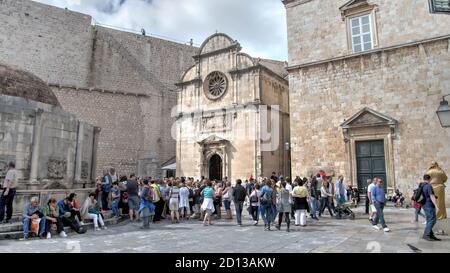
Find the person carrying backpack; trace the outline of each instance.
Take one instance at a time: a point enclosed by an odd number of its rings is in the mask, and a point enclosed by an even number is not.
[[[142,219],[143,225],[139,228],[144,229],[149,229],[150,227],[150,222],[155,214],[155,206],[153,203],[153,199],[154,201],[155,194],[154,190],[152,186],[149,186],[149,182],[146,178],[143,182],[144,185],[141,193],[140,200],[139,212],[140,216]]]
[[[436,237],[433,232],[433,228],[436,223],[436,216],[439,211],[437,203],[437,200],[430,182],[432,176],[428,175],[424,175],[423,187],[418,189],[422,189],[415,197],[416,200],[421,200],[422,206],[424,210],[426,217],[426,226],[424,231],[423,238],[428,241],[442,241]],[[423,200],[419,199],[419,195],[423,195]]]
[[[419,183],[419,185],[417,189],[415,189],[411,198],[411,203],[415,210],[415,217],[412,223],[414,223],[418,222],[419,215],[425,218],[425,214],[422,212],[421,212],[423,203],[422,205],[423,199],[424,199],[422,194],[423,190],[424,183]]]
[[[270,225],[272,221],[273,215],[273,201],[274,191],[272,187],[273,180],[267,180],[265,185],[263,187],[260,194],[260,209],[261,215],[264,221],[265,226],[264,230],[269,231],[270,231]]]

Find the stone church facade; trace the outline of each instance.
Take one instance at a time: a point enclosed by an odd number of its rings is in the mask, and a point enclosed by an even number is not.
[[[162,164],[175,156],[175,141],[171,136],[171,126],[175,119],[171,117],[171,109],[176,105],[176,84],[184,71],[194,63],[192,56],[198,48],[152,37],[116,30],[92,24],[92,18],[87,15],[27,0],[1,0],[0,5],[0,63],[14,66],[32,73],[42,79],[49,85],[63,109],[75,115],[77,119],[99,128],[97,158],[95,170],[96,175],[101,175],[103,169],[113,167],[121,173],[126,174],[133,172],[141,176],[158,176],[163,175]],[[7,160],[0,158],[0,162]]]
[[[450,170],[450,131],[441,127],[436,112],[442,97],[450,92],[450,15],[430,12],[430,1],[422,0],[283,0],[287,13],[289,58],[289,73],[292,155],[292,175],[308,175],[320,169],[336,174],[343,174],[349,182],[363,190],[367,179],[377,176],[384,178],[390,191],[397,188],[410,195],[434,159],[446,170]]]
[[[270,176],[272,171],[289,174],[289,153],[284,147],[289,138],[288,82],[286,78],[285,63],[276,61],[257,59],[241,52],[240,44],[225,34],[217,33],[207,38],[194,56],[195,64],[185,72],[179,84],[178,104],[176,113],[177,121],[173,134],[177,136],[177,176],[200,178],[202,176],[212,179],[221,179],[226,177],[233,182],[237,179],[261,176]]]

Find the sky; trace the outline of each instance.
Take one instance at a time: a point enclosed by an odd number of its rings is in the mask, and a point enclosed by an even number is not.
[[[33,0],[35,1],[91,15],[97,23],[130,30],[139,31],[144,28],[148,34],[160,37],[164,37],[181,42],[189,42],[191,38],[198,47],[207,37],[217,32],[224,32],[240,43],[242,47],[242,51],[256,57],[285,61],[287,60],[287,38],[285,8],[280,0]]]

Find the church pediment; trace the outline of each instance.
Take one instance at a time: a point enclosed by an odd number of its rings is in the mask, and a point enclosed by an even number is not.
[[[357,127],[380,126],[385,125],[390,126],[394,126],[398,123],[396,120],[384,114],[378,112],[369,108],[364,108],[341,124],[341,127],[345,129],[348,128]]]
[[[198,143],[202,145],[215,144],[221,143],[228,142],[228,140],[222,138],[217,136],[218,135],[212,135],[208,137],[199,142]]]

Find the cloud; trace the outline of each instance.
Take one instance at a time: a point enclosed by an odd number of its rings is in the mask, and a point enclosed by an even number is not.
[[[195,44],[200,44],[209,36],[217,31],[226,33],[241,43],[244,52],[248,53],[255,57],[259,57],[280,60],[287,60],[287,41],[285,11],[281,0],[35,0],[35,1],[61,7],[91,15],[97,22],[108,25],[138,31],[143,27],[147,33],[166,37],[174,40],[187,42],[192,38]]]

